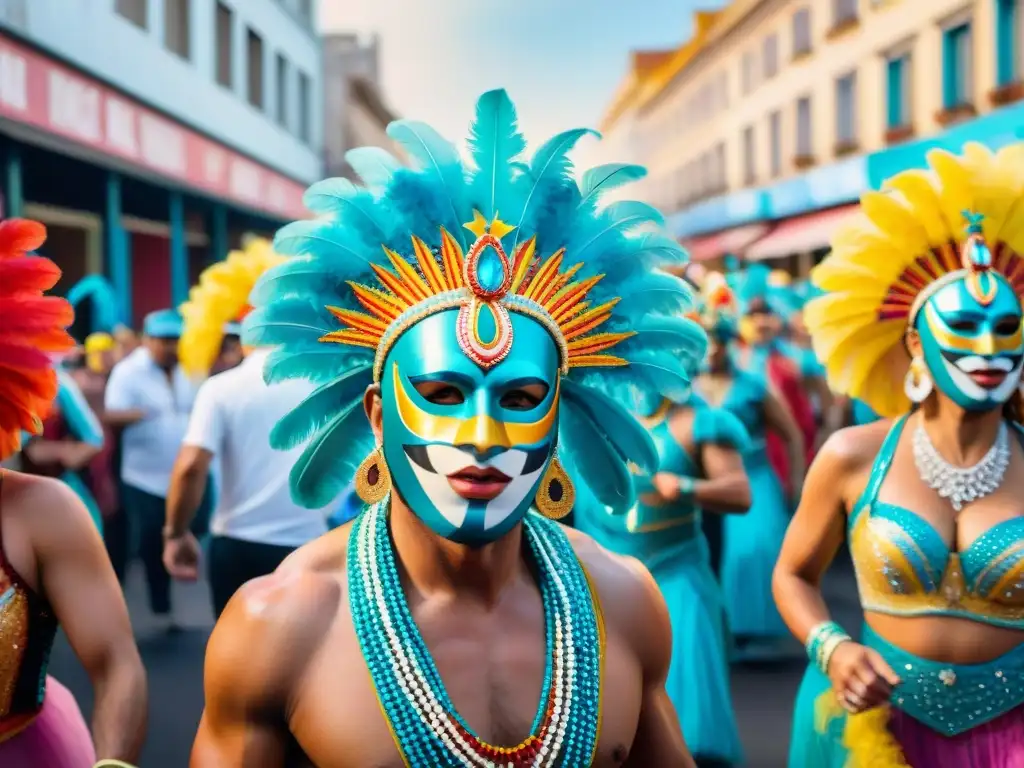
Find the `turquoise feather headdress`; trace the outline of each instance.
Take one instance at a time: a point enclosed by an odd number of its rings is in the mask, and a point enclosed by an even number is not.
[[[298,376],[321,386],[277,425],[270,439],[275,448],[289,449],[313,437],[291,473],[292,493],[297,502],[314,508],[327,503],[346,485],[373,443],[362,408],[362,393],[379,378],[388,350],[402,332],[432,313],[458,307],[462,313],[486,304],[498,325],[506,312],[527,314],[550,331],[562,355],[559,449],[601,500],[614,507],[633,501],[628,461],[653,471],[658,459],[648,434],[626,409],[638,391],[655,390],[684,397],[707,343],[700,326],[682,317],[693,297],[683,281],[659,270],[685,262],[685,251],[660,229],[664,219],[654,208],[635,201],[598,206],[604,192],[644,176],[644,169],[631,165],[607,165],[587,171],[577,185],[567,153],[590,130],[569,130],[545,142],[528,162],[521,156],[525,148],[513,104],[502,89],[484,94],[478,102],[470,140],[472,168],[465,167],[455,147],[426,124],[404,120],[390,124],[388,134],[409,156],[414,167],[403,167],[389,152],[375,148],[354,149],[345,156],[365,183],[365,189],[338,178],[315,184],[306,194],[305,203],[319,218],[287,225],[273,243],[277,253],[296,257],[263,275],[250,298],[255,310],[245,319],[245,343],[277,347],[266,362],[265,379],[270,383]],[[466,347],[462,350],[484,368],[497,362],[488,349]]]

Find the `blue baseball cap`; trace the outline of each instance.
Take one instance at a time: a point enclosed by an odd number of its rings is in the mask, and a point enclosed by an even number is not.
[[[178,339],[182,335],[183,322],[180,313],[173,309],[166,309],[152,312],[146,315],[143,322],[143,335],[153,338]]]

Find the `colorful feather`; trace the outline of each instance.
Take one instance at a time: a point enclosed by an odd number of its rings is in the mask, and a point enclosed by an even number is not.
[[[475,120],[472,125],[469,143],[471,156],[476,167],[471,179],[471,188],[475,202],[485,217],[490,220],[498,216],[503,201],[509,199],[513,184],[509,171],[510,165],[526,149],[526,141],[519,129],[515,107],[505,90],[495,90],[484,94],[478,101]]]
[[[48,354],[67,352],[75,343],[66,330],[73,320],[73,309],[64,298],[43,296],[43,291],[55,284],[61,272],[49,259],[28,255],[31,251],[41,246],[45,239],[45,228],[37,222],[15,219],[0,222],[0,382],[0,461],[20,449],[22,432],[38,433],[58,391],[57,377]]]

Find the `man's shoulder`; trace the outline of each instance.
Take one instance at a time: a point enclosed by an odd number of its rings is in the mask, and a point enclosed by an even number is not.
[[[578,558],[586,570],[598,595],[604,616],[609,625],[631,635],[634,628],[648,626],[659,618],[664,609],[664,601],[654,579],[644,565],[635,558],[616,554],[606,549],[589,536],[573,529],[567,529],[568,538]]]
[[[216,626],[208,647],[207,665],[222,683],[245,686],[247,680],[261,680],[272,689],[284,690],[294,683],[318,649],[345,605],[345,544],[348,534],[340,529],[297,550],[274,573],[248,581],[232,598]]]

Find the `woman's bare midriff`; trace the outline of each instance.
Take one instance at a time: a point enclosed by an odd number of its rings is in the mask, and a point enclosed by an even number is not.
[[[902,650],[919,657],[942,663],[971,665],[989,662],[1004,655],[1024,643],[1024,631],[994,626],[962,618],[942,616],[900,617],[876,613],[866,613],[866,622],[880,636]]]

